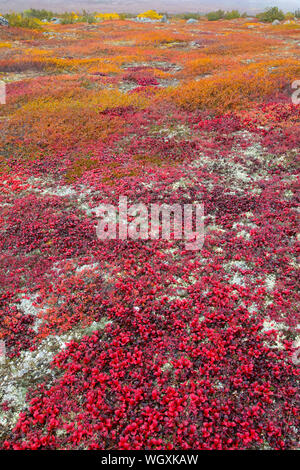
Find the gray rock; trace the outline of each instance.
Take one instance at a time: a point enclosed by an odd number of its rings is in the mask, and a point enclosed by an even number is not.
[[[55,17],[51,19],[51,22],[55,24],[61,24],[61,19],[59,18],[55,18]]]
[[[187,20],[187,24],[194,24],[199,22],[195,19],[191,18]]]
[[[280,23],[280,21],[276,19],[276,21],[275,19],[272,23],[272,25],[279,25]]]
[[[136,16],[135,21],[145,23],[156,23],[160,21],[161,20],[153,20],[149,18],[143,17],[137,17]]]
[[[163,15],[163,19],[162,17],[160,21],[163,23],[169,23],[169,22],[166,15]]]
[[[0,17],[0,26],[9,26],[9,23],[7,19],[1,16]]]

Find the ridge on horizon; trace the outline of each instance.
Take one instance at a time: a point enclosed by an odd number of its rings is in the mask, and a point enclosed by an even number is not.
[[[119,12],[137,13],[149,9],[154,9],[171,13],[196,12],[206,13],[220,8],[226,10],[237,9],[251,13],[259,12],[270,6],[277,6],[285,11],[295,11],[299,6],[298,0],[246,0],[242,1],[234,0],[216,0],[212,2],[205,0],[113,0],[18,0],[0,0],[0,12],[5,13],[12,11],[20,11],[32,8],[45,9],[58,12],[76,10],[76,11],[84,9],[88,11]]]

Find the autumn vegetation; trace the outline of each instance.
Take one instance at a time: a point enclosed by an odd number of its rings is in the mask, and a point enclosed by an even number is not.
[[[292,102],[292,83],[300,77],[300,23],[298,18],[274,25],[267,18],[250,19],[237,12],[218,13],[219,19],[197,16],[197,23],[189,24],[184,17],[169,17],[169,23],[161,23],[162,14],[145,12],[152,23],[134,21],[125,15],[74,13],[63,14],[61,24],[50,23],[56,13],[34,10],[29,13],[10,15],[11,26],[0,28],[0,79],[6,83],[6,105],[0,105],[0,282],[0,339],[6,343],[6,365],[0,364],[0,445],[2,449],[165,449],[296,449],[299,395],[297,389],[297,325],[299,232],[297,214],[297,187],[300,136],[300,105]],[[182,240],[97,240],[95,207],[105,203],[117,206],[119,195],[126,195],[131,203],[205,203],[205,242],[201,252],[188,252]]]

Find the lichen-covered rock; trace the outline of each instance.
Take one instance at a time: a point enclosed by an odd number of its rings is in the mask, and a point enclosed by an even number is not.
[[[0,16],[0,26],[9,26],[9,23],[7,19],[2,16]]]

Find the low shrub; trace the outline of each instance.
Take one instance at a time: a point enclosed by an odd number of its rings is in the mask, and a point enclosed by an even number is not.
[[[25,15],[14,13],[5,15],[5,17],[9,22],[9,25],[13,27],[19,27],[33,29],[38,30],[42,29],[42,24],[40,20],[36,18],[24,16]]]
[[[276,20],[282,21],[285,17],[283,12],[276,7],[273,7],[266,10],[266,11],[258,15],[258,17],[261,21],[270,23]]]
[[[244,68],[240,68],[221,76],[203,78],[202,80],[189,82],[180,87],[180,93],[177,88],[170,92],[170,96],[179,105],[187,109],[193,110],[197,109],[204,110],[215,110],[219,112],[226,112],[234,110],[246,108],[251,101],[262,100],[283,88],[283,84],[287,81],[280,74],[272,75],[266,70],[263,67],[257,71],[253,68]]]
[[[146,18],[154,20],[158,20],[162,18],[162,15],[158,14],[155,10],[148,10],[138,15],[138,18]]]
[[[223,18],[224,18],[225,12],[222,10],[216,10],[218,11],[209,12],[207,15],[208,22],[209,21],[217,21]]]
[[[240,18],[241,16],[238,10],[234,10],[226,12],[225,16],[224,14],[224,19],[230,20]]]

